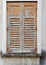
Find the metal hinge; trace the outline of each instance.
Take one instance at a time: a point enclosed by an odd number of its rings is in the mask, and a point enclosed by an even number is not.
[[[8,12],[8,8],[7,6],[7,10]]]
[[[37,11],[37,8],[36,9]]]

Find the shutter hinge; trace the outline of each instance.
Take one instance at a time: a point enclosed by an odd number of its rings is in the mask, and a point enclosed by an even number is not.
[[[37,8],[36,9],[37,11]]]
[[[7,32],[9,30],[8,26],[7,28]]]
[[[7,6],[7,10],[8,12],[8,8]]]

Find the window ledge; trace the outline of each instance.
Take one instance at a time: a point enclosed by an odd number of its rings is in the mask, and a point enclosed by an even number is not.
[[[9,53],[5,54],[1,54],[2,56],[2,57],[6,58],[9,57],[7,58],[14,57],[33,57],[31,58],[37,57],[41,57],[41,54],[29,53]]]

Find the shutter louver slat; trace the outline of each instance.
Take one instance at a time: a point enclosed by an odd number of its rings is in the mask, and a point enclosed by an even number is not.
[[[34,49],[34,38],[35,40],[34,35],[34,20],[32,19],[25,19],[24,22],[24,49],[27,50],[28,49],[29,50]]]
[[[10,50],[15,49],[16,50],[20,50],[21,47],[20,42],[20,19],[12,18],[10,18],[9,31],[10,29]]]

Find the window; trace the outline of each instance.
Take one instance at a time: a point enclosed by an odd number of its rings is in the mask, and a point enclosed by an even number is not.
[[[8,51],[11,52],[36,52],[37,50],[37,45],[36,47],[37,43],[37,2],[7,2],[7,20],[8,24],[7,22],[8,27],[7,25],[8,29],[7,30],[8,34],[7,32],[8,36],[7,34],[8,40]]]
[[[41,0],[32,0],[28,1],[30,0],[26,1],[27,0],[23,1],[25,0],[22,1],[18,0],[20,1],[15,0],[17,1],[13,0],[15,1],[11,0],[3,0],[3,36],[2,47],[2,51],[3,53],[12,52],[19,52],[17,53],[21,52],[25,53],[24,52],[39,53],[37,54],[41,53]]]

